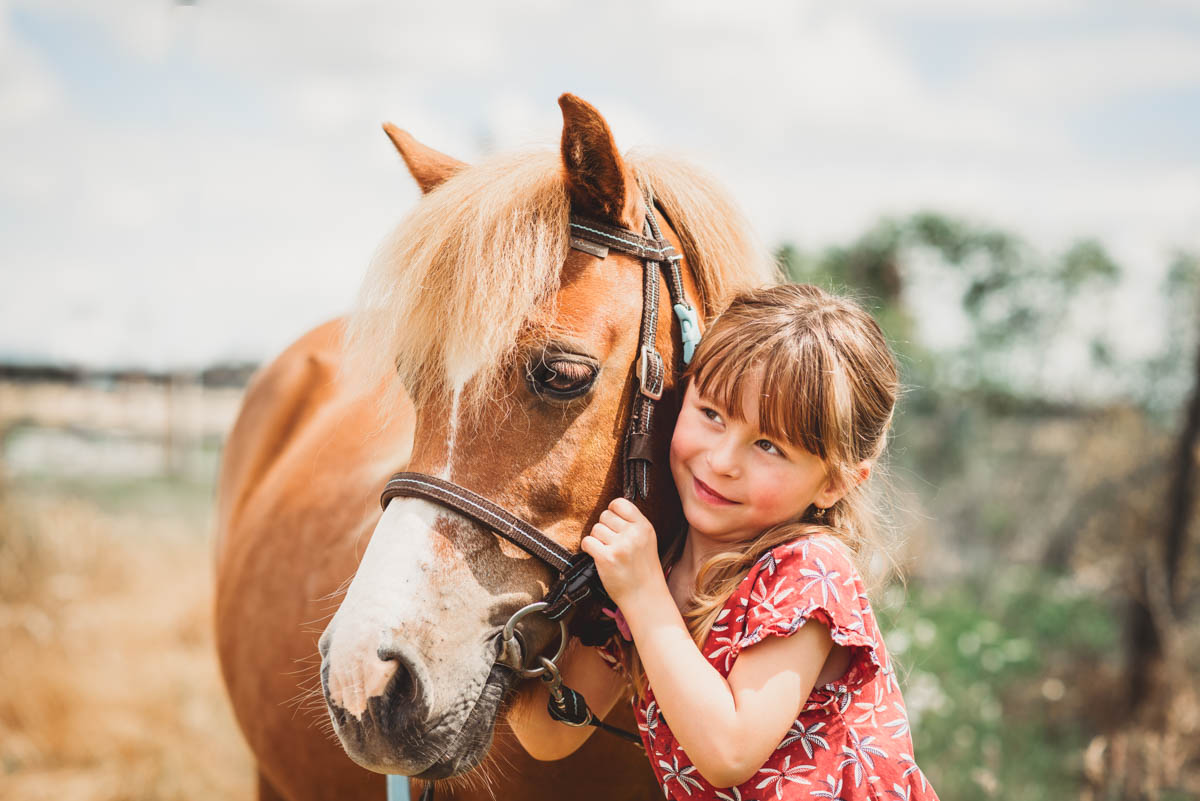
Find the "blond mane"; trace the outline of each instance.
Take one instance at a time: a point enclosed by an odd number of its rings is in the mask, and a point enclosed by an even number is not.
[[[533,319],[551,313],[567,251],[569,203],[559,155],[554,151],[503,155],[464,170],[424,196],[379,248],[367,273],[347,330],[347,373],[374,388],[382,381],[406,389],[418,404],[435,392],[471,387],[464,402],[476,406],[492,396],[503,368]],[[643,186],[649,186],[682,242],[684,254],[700,293],[704,320],[710,320],[736,291],[778,280],[776,268],[757,242],[741,214],[710,177],[682,162],[662,156],[631,154],[624,158]]]

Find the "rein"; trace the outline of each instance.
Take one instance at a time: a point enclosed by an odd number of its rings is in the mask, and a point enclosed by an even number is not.
[[[416,497],[444,506],[488,529],[550,566],[559,574],[543,600],[522,608],[510,618],[498,640],[496,661],[524,678],[540,677],[547,684],[550,695],[548,710],[552,717],[571,726],[591,725],[637,743],[638,735],[606,725],[592,714],[581,695],[563,684],[557,665],[568,640],[566,616],[587,598],[608,601],[589,554],[568,551],[535,526],[471,490],[433,475],[403,471],[390,477],[379,499],[383,508],[395,497]],[[604,260],[611,249],[641,259],[643,267],[643,301],[636,362],[637,390],[623,445],[623,496],[632,501],[648,499],[650,491],[651,445],[655,405],[662,398],[667,368],[655,344],[660,301],[660,265],[664,266],[670,301],[680,326],[684,365],[689,362],[700,339],[698,314],[685,297],[681,269],[682,255],[662,236],[653,215],[654,201],[647,193],[644,235],[588,217],[573,215],[570,220],[570,247]],[[561,641],[555,657],[537,656],[538,666],[525,667],[523,642],[515,628],[517,620],[536,612],[560,624]],[[427,782],[420,801],[432,800],[434,782]]]

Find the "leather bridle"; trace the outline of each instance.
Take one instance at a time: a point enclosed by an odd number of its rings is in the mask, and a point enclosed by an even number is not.
[[[655,344],[658,321],[660,264],[665,265],[666,281],[673,309],[680,322],[685,364],[689,361],[700,336],[697,313],[685,296],[681,268],[682,256],[661,234],[653,215],[654,201],[646,195],[645,235],[588,217],[573,215],[570,220],[570,247],[603,259],[611,249],[638,257],[643,263],[643,303],[636,363],[637,389],[623,447],[623,495],[633,501],[649,498],[652,460],[652,430],[656,404],[662,397],[665,380],[665,363]],[[560,575],[544,598],[546,616],[552,620],[562,619],[575,605],[601,589],[591,557],[581,552],[572,554],[532,524],[469,489],[435,476],[412,472],[398,472],[387,483],[379,500],[384,509],[394,497],[417,497],[451,509],[495,533],[550,566]]]
[[[556,665],[567,639],[565,616],[588,597],[606,600],[592,557],[582,552],[570,552],[532,524],[473,491],[442,478],[417,472],[398,472],[387,482],[380,499],[383,509],[395,497],[416,497],[444,506],[490,530],[550,566],[559,575],[543,599],[516,612],[499,638],[497,661],[523,677],[541,676],[550,681],[552,698],[557,688],[573,693],[561,685]],[[685,296],[681,268],[682,256],[662,235],[654,217],[654,201],[647,192],[644,234],[581,215],[570,216],[570,247],[604,260],[611,249],[640,259],[643,267],[643,301],[636,363],[637,386],[623,445],[623,495],[632,502],[649,498],[652,461],[652,435],[655,408],[663,393],[666,375],[665,362],[655,346],[660,298],[660,274],[665,274],[671,304],[679,322],[685,364],[690,360],[700,336],[697,313]],[[540,667],[525,666],[522,645],[514,630],[516,620],[535,611],[560,624],[563,639],[554,658],[538,657]],[[597,725],[609,729],[590,717],[584,704],[578,725]]]

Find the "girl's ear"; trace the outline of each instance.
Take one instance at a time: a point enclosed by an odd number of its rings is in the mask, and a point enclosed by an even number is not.
[[[843,497],[852,489],[866,481],[869,477],[873,468],[874,462],[870,460],[862,460],[853,470],[852,477],[848,480],[843,480],[836,476],[830,476],[823,487],[814,500],[816,505],[823,508],[827,508],[833,505]]]

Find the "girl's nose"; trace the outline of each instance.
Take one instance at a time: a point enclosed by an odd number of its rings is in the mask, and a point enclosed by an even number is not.
[[[707,453],[709,467],[714,473],[736,477],[739,471],[736,449],[736,444],[730,437],[721,437]]]

